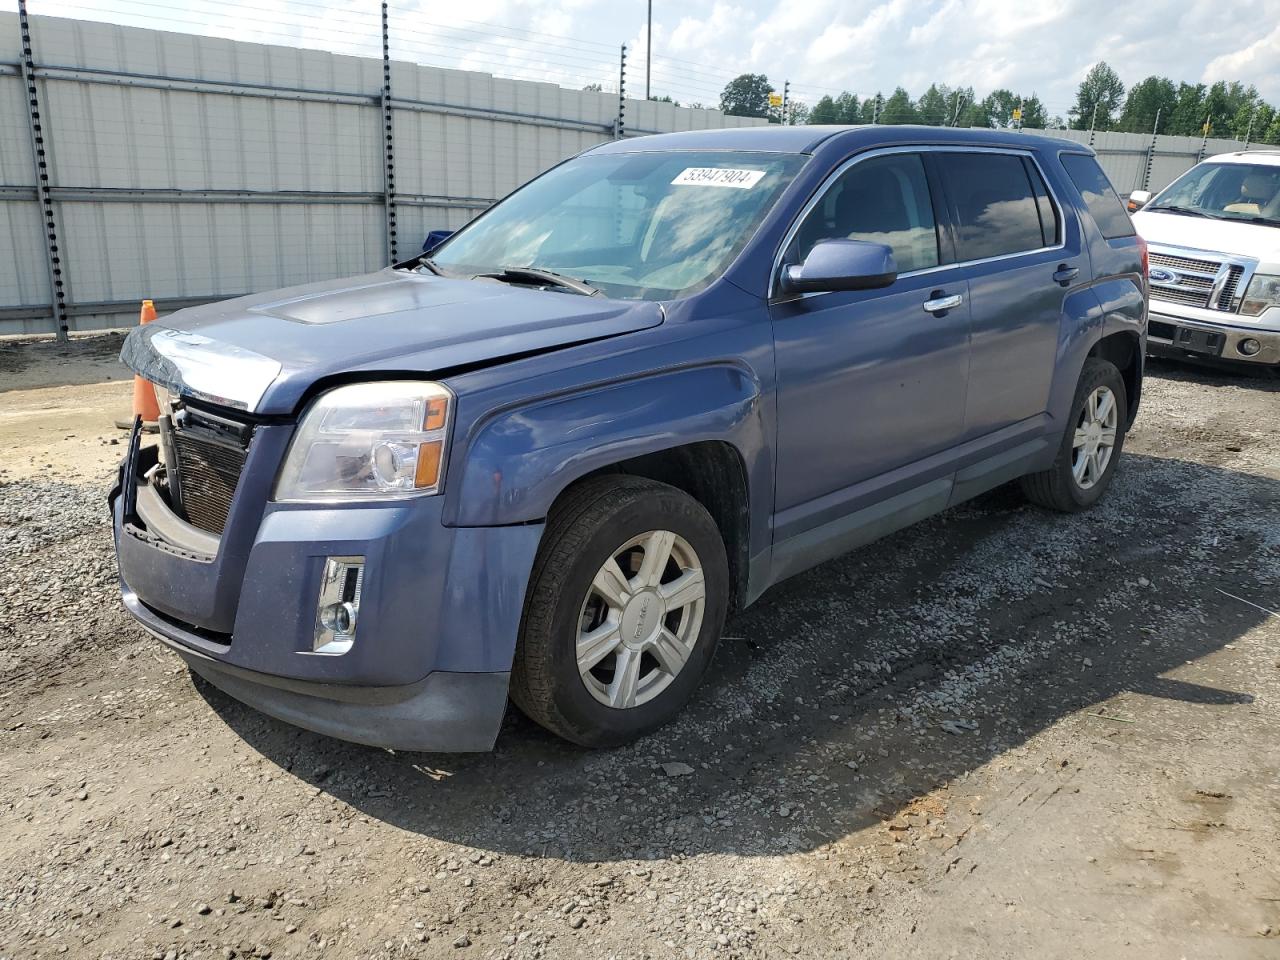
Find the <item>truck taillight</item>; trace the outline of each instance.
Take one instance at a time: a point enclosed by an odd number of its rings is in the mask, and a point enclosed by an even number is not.
[[[1136,239],[1137,239],[1140,255],[1142,275],[1145,281],[1149,275],[1149,253],[1148,244],[1139,234]]]

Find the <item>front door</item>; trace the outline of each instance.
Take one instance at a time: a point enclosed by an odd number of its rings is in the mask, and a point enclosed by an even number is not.
[[[841,521],[890,501],[910,509],[917,499],[911,491],[927,488],[930,510],[946,503],[950,481],[947,452],[963,434],[970,338],[967,283],[956,268],[943,265],[934,194],[921,154],[893,151],[858,159],[833,179],[800,223],[783,257],[783,264],[798,263],[819,239],[842,237],[884,243],[893,248],[900,278],[880,290],[819,293],[775,299],[771,306],[776,350],[778,426],[774,543],[791,540],[827,556],[850,544]],[[957,306],[930,310],[925,305],[949,297],[960,298]],[[808,565],[801,555],[783,563]],[[840,542],[831,551],[821,548],[832,539]]]

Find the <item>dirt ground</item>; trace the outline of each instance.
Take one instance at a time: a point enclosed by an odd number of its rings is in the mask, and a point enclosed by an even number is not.
[[[877,957],[914,958],[1280,958],[1280,613],[1280,549],[1280,382],[1155,362],[1117,484],[1101,507],[1083,516],[1051,516],[1004,489],[787,582],[733,622],[701,693],[681,721],[629,748],[591,754],[562,743],[511,711],[493,755],[399,755],[325,739],[259,715],[191,678],[179,660],[131,624],[119,606],[104,496],[130,391],[110,337],[56,346],[0,344],[0,843],[0,958],[442,957],[525,958]]]

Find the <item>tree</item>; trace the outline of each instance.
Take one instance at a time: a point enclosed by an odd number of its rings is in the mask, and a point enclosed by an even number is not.
[[[1268,127],[1263,136],[1259,138],[1264,142],[1271,144],[1280,144],[1280,111],[1277,114]]]
[[[903,87],[897,87],[892,95],[886,100],[880,113],[879,123],[887,124],[912,124],[918,121],[916,111],[909,94]]]
[[[1258,101],[1258,95],[1254,86],[1246,87],[1238,81],[1228,82],[1220,81],[1215,83],[1209,88],[1204,104],[1206,119],[1210,119],[1212,127],[1221,136],[1235,136],[1234,121],[1243,113],[1246,126],[1250,114]],[[1243,137],[1244,131],[1243,126],[1239,132],[1239,137]]]
[[[834,103],[837,109],[837,122],[843,124],[857,124],[862,122],[860,112],[859,102],[857,96],[846,91],[841,93]]]
[[[835,124],[840,122],[840,115],[835,102],[831,96],[824,94],[814,105],[809,114],[808,122],[814,124]]]
[[[801,125],[812,123],[811,116],[811,108],[803,102],[798,100],[790,100],[787,106],[787,115],[785,122],[790,125]]]
[[[1005,128],[1013,125],[1013,111],[1021,104],[1021,98],[1011,90],[1002,88],[993,91],[983,100],[978,108],[982,111],[984,121],[981,126],[997,128]]]
[[[874,97],[863,100],[858,109],[858,123],[867,124],[882,122],[882,107],[884,99],[881,93],[877,92]]]
[[[1174,108],[1173,122],[1168,132],[1175,135],[1191,136],[1199,134],[1205,119],[1204,100],[1206,89],[1203,84],[1190,85],[1184,82],[1179,84],[1177,98]]]
[[[720,108],[725,114],[734,116],[768,118],[770,114],[769,96],[773,88],[765,74],[743,74],[728,82],[721,93]]]
[[[580,88],[585,92],[603,92],[603,85],[599,83],[590,83]]]
[[[1165,132],[1172,127],[1178,99],[1178,91],[1172,81],[1163,77],[1149,76],[1129,89],[1119,121],[1119,129],[1128,132],[1156,133]],[[1157,116],[1160,122],[1157,128]]]
[[[1273,142],[1265,139],[1267,131],[1275,120],[1277,116],[1277,111],[1267,103],[1259,101],[1252,115],[1248,117],[1242,117],[1238,115],[1234,126],[1237,131],[1236,138],[1243,140],[1248,139],[1249,143],[1260,142]]]
[[[950,98],[950,90],[945,84],[940,85],[932,83],[915,105],[918,122],[931,125],[944,125],[951,119]]]
[[[1074,129],[1109,129],[1112,124],[1112,115],[1120,106],[1125,90],[1124,86],[1115,71],[1103,61],[1099,61],[1088,72],[1078,88],[1076,104],[1069,112]]]
[[[1033,92],[1030,97],[1023,98],[1021,102],[1022,115],[1021,126],[1034,129],[1046,129],[1048,124],[1048,115],[1042,102],[1037,95]]]

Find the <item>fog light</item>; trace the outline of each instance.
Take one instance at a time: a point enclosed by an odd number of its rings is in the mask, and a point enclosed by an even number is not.
[[[363,578],[364,557],[330,557],[326,559],[320,586],[313,646],[313,653],[336,655],[346,653],[354,644],[357,627]]]
[[[1259,341],[1252,338],[1247,338],[1240,341],[1237,346],[1237,350],[1243,355],[1252,357],[1259,353],[1261,349],[1261,345]]]

